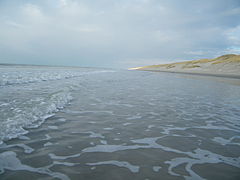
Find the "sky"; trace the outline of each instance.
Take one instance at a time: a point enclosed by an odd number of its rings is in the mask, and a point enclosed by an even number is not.
[[[125,68],[149,65],[167,63],[178,61],[198,59],[203,58],[211,58],[230,53],[240,54],[240,0],[204,0],[10,0],[0,0],[0,63],[55,65],[94,67]]]

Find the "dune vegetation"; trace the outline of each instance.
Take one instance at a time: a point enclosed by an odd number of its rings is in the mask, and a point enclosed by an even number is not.
[[[240,55],[231,54],[227,54],[216,58],[210,59],[204,59],[188,61],[179,62],[167,64],[163,64],[155,65],[146,66],[135,68],[136,69],[140,69],[157,68],[164,68],[169,69],[174,68],[177,66],[181,66],[182,69],[189,68],[199,68],[206,64],[210,65],[214,65],[224,63],[222,64],[233,63],[240,63]]]
[[[186,73],[188,73],[195,74],[193,73],[200,74],[219,75],[224,76],[228,76],[240,78],[240,55],[231,54],[227,54],[211,59],[202,59],[189,61],[185,61],[166,64],[153,65],[140,67],[132,68],[129,69],[134,70],[155,71],[169,72]]]

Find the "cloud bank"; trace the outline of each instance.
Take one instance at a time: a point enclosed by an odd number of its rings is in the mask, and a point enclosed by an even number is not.
[[[62,65],[69,65],[122,68],[152,64],[156,64],[175,61],[211,57],[227,53],[240,53],[240,1],[236,0],[204,0],[200,1],[184,0],[180,1],[176,0],[104,0],[100,1],[94,0],[89,1],[85,0],[43,0],[39,1],[27,0],[0,0],[0,63],[4,63]]]

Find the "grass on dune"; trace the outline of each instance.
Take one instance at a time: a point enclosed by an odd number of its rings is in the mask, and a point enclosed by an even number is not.
[[[230,55],[224,55],[217,58],[215,58],[215,62],[211,63],[213,64],[228,63],[240,63],[240,55],[228,54]]]
[[[202,66],[196,65],[191,65],[189,66],[184,66],[181,68],[197,68]]]
[[[194,68],[201,67],[201,64],[205,64],[209,63],[210,65],[214,65],[224,63],[240,63],[240,55],[231,54],[227,54],[216,58],[210,59],[204,59],[188,61],[179,62],[167,64],[163,64],[155,65],[146,66],[138,68],[138,69],[155,68],[164,68],[169,69],[173,68],[177,66],[179,66],[183,68]]]

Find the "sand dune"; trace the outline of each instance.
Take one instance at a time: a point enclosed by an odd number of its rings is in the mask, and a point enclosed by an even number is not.
[[[154,71],[169,72],[179,73],[200,74],[211,75],[222,76],[240,78],[240,55],[231,54],[227,54],[213,59],[203,59],[190,61],[186,61],[167,64],[153,65],[141,67],[134,68],[130,68],[130,69],[135,70]]]

